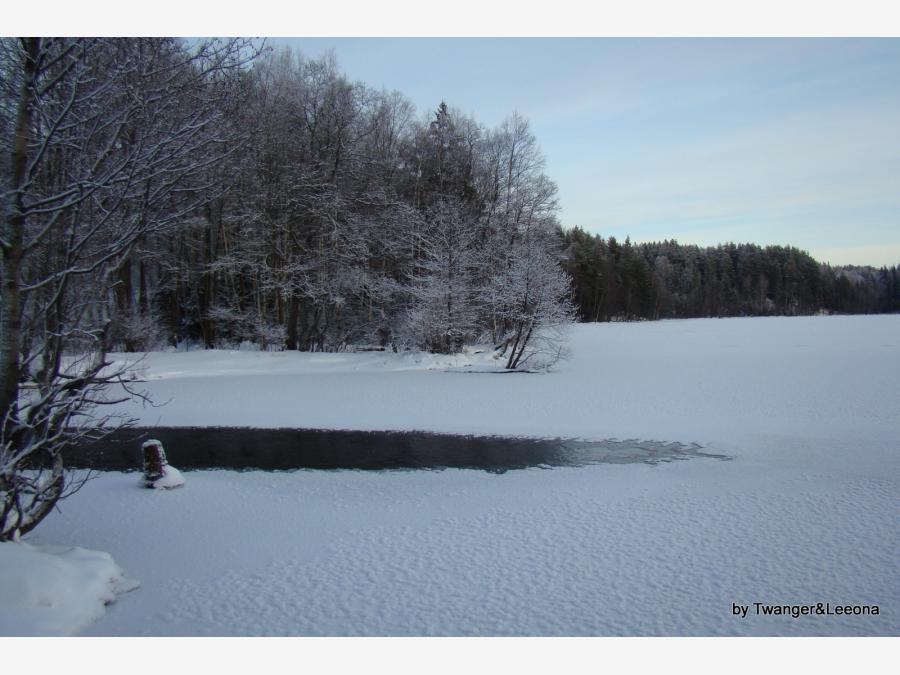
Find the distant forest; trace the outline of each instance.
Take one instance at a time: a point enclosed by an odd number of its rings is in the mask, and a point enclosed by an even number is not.
[[[805,315],[821,313],[887,313],[900,311],[900,283],[897,266],[879,268],[850,266],[833,267],[818,262],[807,253],[792,247],[725,244],[706,248],[669,241],[640,244],[594,235],[577,228],[561,232],[566,248],[564,264],[573,281],[575,302],[579,319],[584,322],[676,318],[788,315]]]

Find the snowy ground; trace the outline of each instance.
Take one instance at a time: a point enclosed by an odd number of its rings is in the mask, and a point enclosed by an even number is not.
[[[137,488],[137,474],[105,473],[67,501],[28,540],[108,551],[141,588],[120,598],[85,634],[100,635],[726,635],[900,635],[898,496],[900,492],[900,316],[706,320],[576,326],[571,334],[574,357],[550,374],[501,375],[427,369],[463,363],[391,354],[285,354],[213,352],[150,354],[145,364],[145,386],[164,408],[131,408],[145,424],[394,429],[696,442],[735,459],[728,462],[698,459],[657,466],[612,465],[490,474],[478,471],[237,473],[224,471],[188,472],[184,489],[158,492]],[[878,605],[879,616],[756,616],[753,603]],[[733,617],[733,602],[751,606],[746,618]]]
[[[735,440],[738,434],[834,437],[838,435],[898,439],[898,373],[900,369],[900,316],[695,320],[574,326],[571,337],[573,357],[549,374],[466,373],[445,368],[465,363],[464,357],[380,353],[336,354],[204,351],[184,353],[152,353],[141,365],[145,382],[137,384],[165,406],[153,408],[136,403],[128,409],[143,425],[182,426],[233,426],[362,429],[412,429],[447,432],[602,438],[631,437],[686,441]]]
[[[83,549],[78,547],[33,546],[26,543],[0,542],[0,636],[50,636],[67,635],[82,629],[104,614],[105,606],[115,601],[117,595],[133,590],[139,585],[126,578],[108,553]]]

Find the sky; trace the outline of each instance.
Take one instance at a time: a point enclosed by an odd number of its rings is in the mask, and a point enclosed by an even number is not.
[[[746,242],[795,246],[830,264],[900,265],[900,38],[729,39],[725,38],[282,38],[270,40],[273,45],[289,44],[311,58],[333,50],[341,70],[352,80],[404,93],[424,116],[443,100],[490,128],[515,111],[527,118],[547,160],[545,173],[559,185],[561,224],[636,242],[670,239],[697,245]]]

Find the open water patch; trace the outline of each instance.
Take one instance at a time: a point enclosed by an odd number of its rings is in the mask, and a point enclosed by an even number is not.
[[[73,468],[126,471],[141,467],[141,443],[151,437],[163,443],[169,461],[179,469],[286,470],[308,469],[327,470],[436,470],[450,468],[478,469],[498,473],[516,469],[574,467],[596,464],[661,463],[698,458],[726,460],[729,456],[705,452],[699,444],[634,440],[606,440],[540,439],[498,436],[455,435],[421,432],[203,427],[154,427],[119,430],[98,441],[72,448],[65,455],[67,465]]]

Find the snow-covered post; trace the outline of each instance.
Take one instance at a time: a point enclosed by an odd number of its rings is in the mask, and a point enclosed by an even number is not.
[[[158,440],[152,439],[142,443],[143,461],[143,468],[144,480],[148,486],[163,477],[164,473],[164,468],[167,464],[167,461],[162,443]]]
[[[174,488],[184,484],[184,480],[179,471],[168,464],[163,446],[160,440],[152,439],[142,443],[143,463],[143,474],[144,484],[150,488]]]

